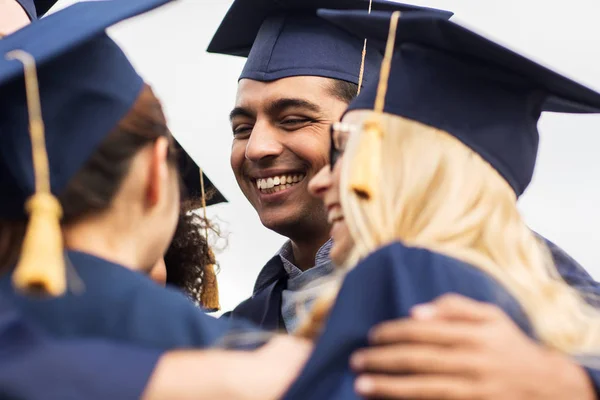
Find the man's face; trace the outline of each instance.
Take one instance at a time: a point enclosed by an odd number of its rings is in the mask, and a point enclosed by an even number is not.
[[[16,0],[0,0],[0,37],[8,35],[21,28],[29,24],[30,22],[28,15]]]
[[[234,138],[232,146],[231,165],[239,185],[245,195],[258,213],[262,223],[268,228],[287,237],[297,237],[301,235],[322,235],[329,230],[325,208],[321,201],[311,196],[308,191],[308,182],[328,162],[330,138],[329,131],[331,123],[339,120],[348,105],[332,93],[333,81],[322,77],[301,76],[282,79],[268,83],[245,79],[239,82],[235,107],[230,116]]]

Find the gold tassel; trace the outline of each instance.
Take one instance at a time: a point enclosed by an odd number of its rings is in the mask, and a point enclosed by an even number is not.
[[[63,252],[63,243],[60,222],[62,215],[62,209],[57,199],[53,196],[46,193],[36,193],[28,201],[26,206],[29,216],[29,222],[21,250],[21,256],[13,275],[13,284],[19,290],[26,292],[46,293],[52,296],[61,296],[66,290],[66,273]]]
[[[207,265],[204,272],[201,296],[201,304],[204,309],[211,312],[219,311],[220,307],[218,283],[215,268],[215,256],[207,242],[211,264]],[[201,168],[199,168],[200,175],[201,197],[204,218],[206,226],[205,231],[205,237],[208,243],[208,222],[206,208],[206,193],[204,185],[203,172]]]
[[[211,263],[206,268],[204,272],[203,279],[203,285],[201,295],[201,304],[204,309],[211,312],[218,311],[220,308],[218,284],[215,269],[215,264]],[[211,249],[209,247],[209,256],[211,260],[214,260],[214,255]]]
[[[350,178],[350,188],[360,199],[369,200],[376,196],[376,190],[379,184],[381,169],[381,161],[380,157],[382,150],[382,143],[384,131],[378,120],[370,119],[364,123],[360,135],[357,152],[353,160]]]
[[[357,153],[353,162],[350,178],[350,189],[360,198],[366,200],[372,199],[376,194],[376,189],[380,184],[382,142],[384,137],[385,131],[382,126],[379,117],[383,114],[395,44],[395,39],[398,21],[401,15],[399,11],[392,13],[384,58],[382,62],[376,97],[374,107],[374,116],[363,124],[362,130],[360,134]]]
[[[51,194],[48,156],[46,148],[44,126],[42,118],[37,76],[34,59],[30,54],[16,49],[6,55],[7,60],[14,59],[23,63],[29,116],[30,132],[35,182],[35,192],[26,203],[25,207],[29,217],[29,222],[22,246],[20,259],[12,276],[14,287],[24,292],[32,292],[60,296],[66,291],[66,271],[63,250],[63,241],[60,220],[62,216],[62,208],[56,197]]]
[[[359,73],[357,96],[360,94],[362,86],[364,74],[365,61],[367,48],[367,39],[365,38],[363,46],[361,62]],[[372,0],[369,0],[368,14],[371,14],[372,6]]]

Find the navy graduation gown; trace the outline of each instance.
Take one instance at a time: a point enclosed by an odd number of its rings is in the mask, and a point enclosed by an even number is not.
[[[146,276],[118,265],[88,254],[77,252],[68,252],[67,254],[85,288],[81,295],[70,292],[60,298],[40,299],[23,296],[15,292],[11,284],[10,275],[4,276],[0,282],[0,293],[9,299],[23,314],[53,336],[61,338],[89,338],[100,337],[160,349],[200,347],[210,346],[233,329],[253,330],[253,327],[239,320],[219,320],[206,315],[179,291],[158,286]]]
[[[600,370],[588,367],[585,368],[585,369],[591,381],[595,391],[595,397],[596,399],[600,399]]]
[[[359,399],[353,388],[355,376],[349,366],[349,357],[354,351],[367,346],[369,329],[380,322],[409,316],[410,309],[415,305],[431,301],[445,293],[458,293],[476,300],[496,304],[528,335],[532,333],[527,319],[519,305],[507,291],[485,273],[458,260],[423,249],[407,247],[400,243],[393,243],[374,252],[349,273],[345,280],[324,331],[312,355],[300,376],[287,393],[285,399]]]
[[[63,342],[47,338],[25,321],[18,311],[4,300],[0,298],[0,398],[22,399],[35,400],[39,399],[50,400],[76,400],[135,399],[140,398],[160,356],[159,350],[142,349],[120,346],[98,341],[67,341]]]
[[[247,319],[262,328],[268,330],[286,330],[281,315],[282,293],[287,284],[287,276],[279,257],[275,256],[263,267],[256,285],[253,296],[241,303],[231,312],[223,314],[222,318],[230,317]],[[589,303],[595,306],[600,306],[600,284],[594,280],[580,264],[572,258],[563,250],[548,240],[538,235],[548,245],[559,273],[567,283],[584,294],[591,293],[587,298]],[[267,279],[260,280],[266,275]]]
[[[287,287],[287,281],[288,277],[280,258],[277,254],[263,267],[255,286],[253,296],[239,304],[233,311],[223,314],[221,319],[226,319],[230,318],[239,319],[245,319],[262,328],[269,331],[287,331],[282,316],[282,293]]]

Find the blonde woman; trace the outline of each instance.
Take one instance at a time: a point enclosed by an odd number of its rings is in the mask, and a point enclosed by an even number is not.
[[[343,118],[332,130],[331,171],[324,169],[311,183],[312,192],[324,200],[332,227],[332,260],[344,271],[350,270],[339,291],[333,289],[319,300],[297,334],[319,338],[316,349],[303,374],[288,394],[288,398],[353,398],[352,386],[354,378],[347,361],[353,350],[366,346],[369,329],[379,322],[409,315],[411,308],[451,292],[499,306],[523,332],[558,353],[586,358],[584,364],[591,365],[600,348],[600,316],[579,294],[560,279],[546,248],[523,222],[515,202],[530,183],[537,154],[538,139],[537,122],[542,111],[579,112],[600,112],[600,95],[455,24],[433,16],[404,16],[376,13],[321,11],[320,15],[362,37],[384,41],[389,34],[379,85],[365,87]],[[427,359],[442,375],[452,361],[440,359],[432,352]],[[447,398],[442,391],[431,397],[412,392],[410,398]],[[589,369],[590,379],[597,380],[596,371]],[[482,394],[471,393],[469,398],[484,398]]]

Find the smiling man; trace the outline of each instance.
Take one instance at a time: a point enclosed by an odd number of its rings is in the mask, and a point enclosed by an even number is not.
[[[365,42],[316,17],[316,7],[367,10],[371,5],[374,10],[441,13],[449,18],[452,13],[378,0],[314,0],[235,0],[209,46],[207,51],[247,57],[239,82],[235,106],[230,115],[233,137],[231,164],[240,188],[256,210],[263,225],[290,239],[265,266],[256,281],[253,296],[235,309],[231,315],[247,318],[265,328],[292,331],[297,327],[297,299],[311,300],[312,295],[305,288],[307,284],[334,271],[329,259],[330,239],[327,212],[321,201],[312,197],[308,190],[308,182],[329,161],[329,126],[339,119],[349,103],[355,97],[362,76],[364,84],[376,78],[382,56],[375,46],[367,48],[362,71],[360,62]]]
[[[235,0],[207,48],[209,52],[248,57],[240,77],[235,106],[230,115],[233,137],[231,164],[240,188],[257,211],[263,225],[290,239],[262,269],[255,284],[253,295],[227,315],[247,318],[267,329],[285,329],[291,332],[297,327],[298,300],[309,301],[319,288],[306,289],[307,285],[334,270],[328,258],[331,245],[327,211],[321,202],[311,197],[307,190],[310,179],[327,163],[330,142],[329,125],[339,120],[347,105],[356,96],[361,76],[365,85],[377,78],[381,59],[381,42],[369,41],[362,71],[361,63],[364,41],[316,18],[316,8],[373,10],[435,13],[449,18],[452,13],[385,1],[351,0]],[[588,293],[597,292],[597,284],[577,263],[554,244],[547,241],[562,277],[571,285]]]
[[[242,191],[257,211],[263,224],[278,233],[289,238],[296,266],[300,272],[313,268],[315,253],[329,238],[329,227],[325,208],[320,200],[311,197],[307,189],[308,182],[328,161],[327,145],[330,125],[343,112],[348,104],[334,92],[342,84],[323,77],[295,76],[269,84],[244,78],[239,85],[236,107],[231,114],[231,121],[234,137],[231,156],[231,164]],[[357,90],[351,85],[348,90],[351,92]]]

